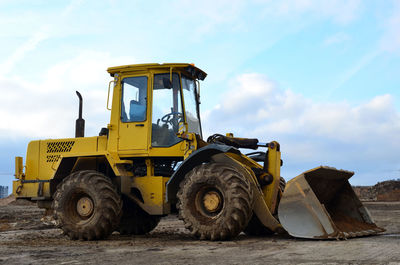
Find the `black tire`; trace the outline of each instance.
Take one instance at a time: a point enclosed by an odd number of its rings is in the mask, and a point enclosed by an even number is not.
[[[151,232],[158,224],[161,218],[160,216],[150,215],[142,209],[134,202],[128,198],[123,197],[123,211],[121,219],[119,226],[117,230],[122,235],[142,235]]]
[[[284,191],[286,186],[286,182],[284,178],[282,177],[280,177],[280,181],[279,186],[282,194]]]
[[[78,239],[83,240],[97,240],[106,238],[116,229],[120,221],[122,204],[120,197],[109,178],[99,172],[90,170],[85,170],[72,173],[61,182],[56,191],[53,197],[52,207],[54,211],[54,218],[59,226],[69,238],[74,240]]]
[[[187,173],[184,180],[180,183],[180,189],[177,195],[178,199],[177,208],[179,211],[179,218],[183,220],[187,229],[189,229],[194,236],[201,239],[218,240],[227,240],[236,237],[247,225],[252,215],[253,197],[253,191],[249,180],[231,167],[220,163],[210,163],[197,166]]]
[[[264,226],[254,212],[253,215],[247,226],[244,231],[246,235],[255,236],[262,236],[271,235],[275,233],[275,232]],[[280,192],[278,196],[281,196],[284,190],[286,185],[286,180],[285,182],[284,178],[280,177],[279,187],[281,192]],[[278,202],[279,204],[280,197],[278,198]]]

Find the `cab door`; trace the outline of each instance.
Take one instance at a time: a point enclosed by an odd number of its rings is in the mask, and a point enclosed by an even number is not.
[[[148,125],[148,90],[150,77],[146,75],[139,75],[124,77],[121,81],[121,87],[122,91],[121,96],[121,103],[119,127],[118,149],[122,151],[125,150],[147,151],[148,147],[149,130]]]

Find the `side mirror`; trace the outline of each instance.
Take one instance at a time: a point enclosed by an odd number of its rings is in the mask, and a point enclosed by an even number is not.
[[[170,90],[173,86],[171,80],[168,78],[163,78],[163,84],[164,88],[169,88]]]

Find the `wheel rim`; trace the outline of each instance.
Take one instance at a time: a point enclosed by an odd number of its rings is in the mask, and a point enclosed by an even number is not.
[[[199,212],[203,215],[207,217],[213,217],[219,214],[221,211],[223,207],[223,201],[224,203],[223,197],[220,191],[213,187],[207,187],[209,188],[204,188],[200,190],[197,194],[196,199],[196,207]]]
[[[77,212],[81,217],[86,218],[90,216],[93,213],[94,207],[93,201],[89,197],[85,196],[83,197],[82,197],[77,201],[76,208]]]
[[[211,190],[211,191],[206,192],[203,197],[203,202],[205,210],[206,210],[211,213],[217,212],[220,207],[222,202],[222,199],[219,193],[215,191]]]

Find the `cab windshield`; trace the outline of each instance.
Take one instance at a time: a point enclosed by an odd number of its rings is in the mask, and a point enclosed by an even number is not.
[[[188,131],[194,133],[195,133],[201,136],[201,128],[198,110],[198,106],[196,98],[196,84],[194,80],[186,77],[182,74],[182,88],[184,99],[185,107],[185,111],[186,121],[188,125]]]

